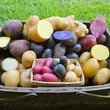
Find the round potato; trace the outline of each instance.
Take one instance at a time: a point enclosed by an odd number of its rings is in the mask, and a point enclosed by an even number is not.
[[[30,50],[25,52],[24,53],[22,56],[22,63],[26,69],[27,68],[32,67],[32,64],[33,62],[36,58],[36,53],[34,51]]]

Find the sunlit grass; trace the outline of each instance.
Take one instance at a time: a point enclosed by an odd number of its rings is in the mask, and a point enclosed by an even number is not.
[[[34,15],[38,15],[41,19],[44,18],[51,16],[60,16],[75,15],[75,18],[79,20],[83,20],[85,21],[90,20],[95,17],[98,16],[103,16],[105,17],[107,22],[107,25],[110,29],[110,0],[76,0],[0,0],[0,24],[5,23],[3,22],[9,19],[15,19],[24,20],[28,18],[29,16]]]

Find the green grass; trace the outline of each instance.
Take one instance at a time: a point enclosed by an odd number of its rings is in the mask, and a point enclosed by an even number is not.
[[[103,16],[105,17],[107,22],[107,25],[110,29],[110,7],[110,0],[0,0],[0,24],[1,24],[5,23],[3,22],[9,19],[15,19],[24,20],[28,18],[29,16],[34,15],[38,15],[41,19],[44,18],[51,16],[60,16],[75,15],[76,19],[79,20],[83,20],[85,21],[90,20],[95,17],[98,16]]]

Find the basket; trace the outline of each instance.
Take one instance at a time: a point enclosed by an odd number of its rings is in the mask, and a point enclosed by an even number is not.
[[[87,105],[94,108],[94,105],[100,107],[105,107],[108,105],[110,108],[110,83],[106,83],[108,84],[100,85],[96,85],[92,86],[86,85],[88,86],[72,87],[67,86],[65,87],[36,87],[32,88],[28,87],[7,87],[0,84],[0,105],[7,109],[16,110],[14,109],[18,110],[22,108],[23,109],[27,108],[32,110],[37,108],[42,108],[60,107],[64,106],[63,107],[67,106],[75,108],[79,107],[79,108],[84,106]],[[104,44],[107,45],[110,49],[110,34],[108,30],[106,30],[104,34],[106,35],[107,39],[106,43]],[[8,52],[6,53],[0,53],[0,58],[8,56],[9,53]],[[89,22],[88,22],[82,22],[87,25],[88,29],[90,24]],[[1,36],[2,34],[2,32],[0,32]],[[26,22],[22,22],[23,24]],[[88,106],[84,107],[87,108],[87,107]],[[33,109],[32,108],[33,106]]]
[[[80,81],[74,82],[49,82],[37,81],[33,80],[33,73],[31,68],[31,82],[34,84],[32,85],[41,86],[48,86],[46,87],[51,86],[63,86],[61,87],[66,86],[79,86],[84,85],[85,81],[84,75],[80,65],[78,61],[79,60],[73,59],[68,59],[69,61],[79,67],[80,67],[81,71],[81,74]],[[37,60],[34,60],[32,67],[33,68],[36,63],[39,59],[35,59]],[[56,59],[54,60],[58,60],[60,59]]]

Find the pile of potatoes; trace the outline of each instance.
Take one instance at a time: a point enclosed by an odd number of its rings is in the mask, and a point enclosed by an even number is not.
[[[34,84],[30,81],[30,77],[33,61],[38,58],[42,59],[47,58],[57,58],[61,60],[60,63],[55,61],[52,63],[52,67],[49,67],[48,70],[49,74],[44,74],[43,72],[35,74],[34,79],[34,80],[38,80],[43,81],[52,82],[52,81],[49,75],[53,72],[55,74],[51,74],[51,77],[53,77],[54,81],[59,82],[59,81],[72,82],[76,82],[81,81],[81,79],[82,69],[86,79],[92,79],[93,84],[103,84],[108,82],[110,78],[110,61],[109,57],[110,55],[109,51],[110,43],[106,36],[105,37],[106,26],[106,22],[104,18],[102,17],[97,17],[92,20],[91,19],[90,26],[88,27],[83,23],[79,21],[75,20],[74,16],[72,15],[65,17],[54,16],[43,19],[40,19],[38,16],[34,15],[35,16],[30,16],[26,21],[25,23],[20,22],[22,21],[16,20],[9,20],[4,23],[1,30],[0,35],[0,53],[4,53],[3,54],[0,58],[0,65],[1,81],[4,85],[9,86],[17,86],[30,87]],[[66,65],[66,63],[62,65],[62,57],[68,59],[75,59],[80,62],[81,68],[80,68],[72,63],[68,62]],[[44,70],[40,70],[45,72],[45,68],[47,69],[48,66],[42,68]],[[41,77],[43,74],[43,80]],[[39,68],[41,68],[40,65]],[[6,55],[4,54],[7,53]],[[59,65],[54,65],[57,64]]]

